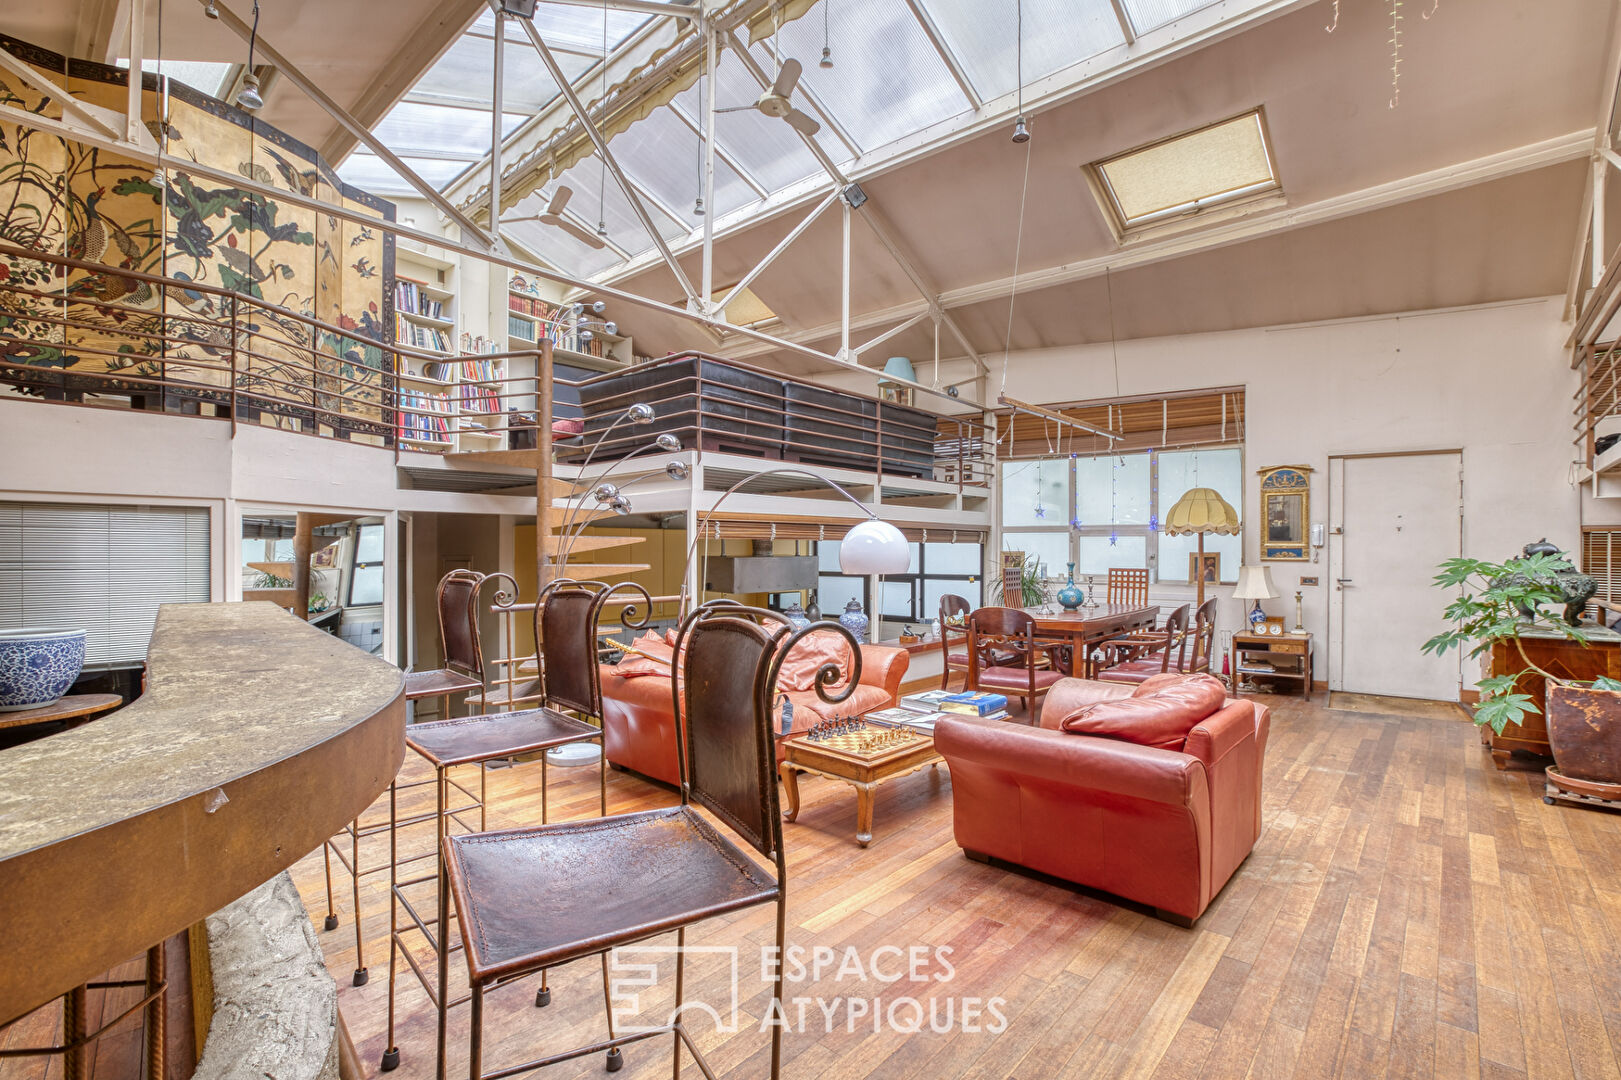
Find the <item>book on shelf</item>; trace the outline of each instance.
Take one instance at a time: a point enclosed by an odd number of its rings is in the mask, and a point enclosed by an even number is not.
[[[413,324],[403,320],[396,320],[396,342],[415,348],[446,352],[452,351],[452,344],[449,334],[438,328]]]
[[[442,320],[446,319],[442,301],[430,297],[419,283],[403,278],[397,280],[395,294],[395,311]]]
[[[509,316],[508,327],[509,338],[532,342],[537,341],[536,324],[524,319]]]
[[[460,406],[464,412],[487,414],[496,414],[502,411],[501,399],[492,388],[472,383],[461,383],[458,388]]]
[[[447,395],[405,389],[399,392],[398,427],[400,438],[428,441],[450,441],[450,401]]]
[[[460,375],[464,380],[484,382],[501,381],[504,377],[504,368],[502,363],[498,361],[482,360],[462,360],[460,364]]]

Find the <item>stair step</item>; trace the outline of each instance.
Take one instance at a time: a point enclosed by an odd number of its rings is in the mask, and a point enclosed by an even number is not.
[[[248,562],[247,566],[262,573],[286,580],[291,580],[293,576],[293,563],[289,561],[281,561],[279,562]]]
[[[650,564],[619,564],[572,562],[565,566],[563,575],[580,580],[594,580],[637,573],[650,569]]]
[[[614,536],[580,535],[569,545],[571,553],[577,554],[640,543],[644,541],[646,537],[634,536]],[[566,539],[560,535],[547,535],[545,539],[544,548],[547,555],[556,557],[564,545]]]

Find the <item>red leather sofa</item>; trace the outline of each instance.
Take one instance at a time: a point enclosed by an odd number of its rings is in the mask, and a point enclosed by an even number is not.
[[[612,666],[601,666],[604,749],[610,763],[671,784],[680,783],[671,686],[668,676],[651,675],[623,678]],[[812,689],[785,692],[795,708],[793,730],[806,730],[822,719],[894,706],[909,663],[909,655],[902,649],[863,644],[860,684],[850,699],[838,707],[825,704]]]
[[[936,724],[936,744],[951,769],[956,840],[971,860],[992,858],[1108,892],[1153,907],[1161,918],[1187,926],[1199,917],[1249,853],[1260,834],[1262,766],[1269,729],[1268,709],[1250,700],[1222,699],[1189,730],[1180,751],[1058,729],[1063,720],[1088,704],[1133,696],[1133,686],[1067,678],[1054,685],[1043,706],[1040,728],[1001,721],[950,718]]]

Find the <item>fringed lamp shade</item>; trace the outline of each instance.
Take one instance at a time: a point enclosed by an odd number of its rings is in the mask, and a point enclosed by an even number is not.
[[[1204,535],[1208,533],[1237,534],[1242,530],[1238,512],[1213,489],[1204,487],[1189,489],[1170,509],[1162,526],[1164,532],[1175,535],[1197,534],[1198,538],[1198,552],[1202,556],[1204,552]],[[1204,576],[1201,571],[1197,576],[1197,605],[1202,607],[1204,600]]]
[[[1237,534],[1242,530],[1238,512],[1213,489],[1202,487],[1189,490],[1177,501],[1167,514],[1162,527],[1166,533],[1177,535],[1201,533]]]

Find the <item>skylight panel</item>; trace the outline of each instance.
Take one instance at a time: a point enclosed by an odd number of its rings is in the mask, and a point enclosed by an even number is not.
[[[648,15],[621,10],[566,4],[539,3],[532,21],[541,38],[550,46],[587,51],[600,55],[602,51],[605,13],[606,17],[608,46],[610,50],[619,46],[649,20]],[[485,10],[475,22],[473,29],[487,35],[494,35],[494,14]],[[514,19],[508,19],[508,37],[512,40],[527,39],[527,35]]]
[[[417,189],[397,174],[382,160],[369,152],[359,151],[351,154],[337,170],[338,176],[345,182],[370,193],[386,197],[397,196],[420,198]],[[440,190],[467,167],[467,161],[403,157],[403,161],[425,181]]]
[[[808,89],[864,152],[893,141],[971,109],[971,105],[904,0],[864,0],[860,3],[837,3],[826,11],[834,67],[825,70],[818,65],[824,38],[822,17],[816,12],[784,24],[778,35],[753,47],[754,54],[768,75],[774,76],[777,64],[766,44],[783,56],[800,60],[804,68],[795,103],[816,117],[816,111],[797,99]],[[818,137],[825,147],[836,137],[825,129]]]
[[[692,213],[701,190],[701,144],[697,135],[669,109],[656,109],[613,140],[611,150],[632,181],[684,217],[689,226],[696,227],[703,220]],[[725,213],[756,200],[757,194],[735,171],[717,156],[715,164],[714,212]]]
[[[716,144],[732,155],[750,176],[769,192],[776,192],[823,170],[797,134],[781,120],[767,117],[751,108],[737,112],[716,114]],[[721,51],[716,73],[716,108],[748,105],[757,100],[762,90],[730,50]],[[701,128],[700,87],[696,84],[674,98],[674,106]],[[837,138],[822,142],[836,162],[846,157]]]
[[[173,60],[165,58],[161,65],[163,75],[212,97],[218,98],[223,89],[226,76],[234,67],[232,63],[218,62]],[[159,69],[159,60],[147,57],[142,64],[142,71],[148,73],[157,73]],[[119,58],[116,62],[117,67],[127,69],[129,64],[128,58]]]
[[[983,99],[990,99],[1015,91],[1019,66],[1016,45],[1018,17],[1015,0],[922,0],[922,5],[949,50],[958,59],[971,84]],[[1109,0],[1023,0],[1023,75],[1027,84],[1126,42]]]
[[[1260,109],[1250,113],[1183,134],[1090,165],[1118,225],[1125,229],[1145,226],[1280,189]]]
[[[466,109],[401,101],[373,130],[373,134],[391,150],[403,157],[416,151],[427,157],[454,157],[465,161],[474,160],[489,152],[491,137],[489,118],[470,118]],[[503,136],[507,135],[521,123],[523,118],[512,113],[503,116]]]
[[[537,222],[519,222],[501,225],[503,234],[556,270],[580,278],[585,278],[619,264],[621,256],[611,248],[594,249],[559,229],[543,225]]]
[[[467,34],[460,37],[406,95],[407,100],[489,109],[492,99],[493,42],[491,38]],[[555,99],[560,91],[526,41],[509,44],[504,57],[503,108],[511,112],[537,113]],[[592,60],[568,54],[558,54],[559,63],[568,77],[577,78],[592,65]]]
[[[1162,26],[1201,8],[1210,6],[1213,0],[1123,0],[1123,5],[1135,30],[1140,34]]]

